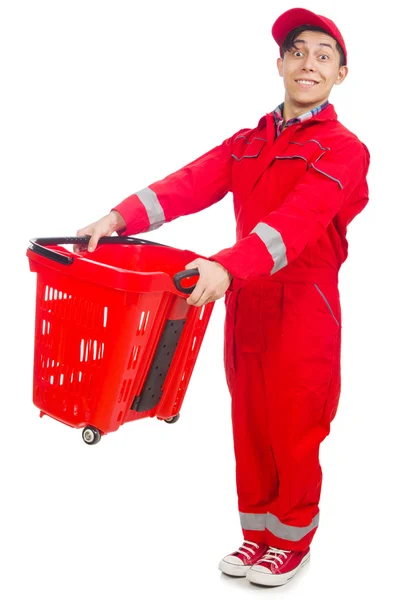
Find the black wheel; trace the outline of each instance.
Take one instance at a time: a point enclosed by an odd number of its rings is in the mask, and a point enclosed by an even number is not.
[[[178,421],[180,417],[180,416],[179,412],[178,414],[168,419],[164,419],[165,423],[172,424]]]
[[[96,428],[94,427],[88,426],[83,429],[82,436],[85,443],[89,445],[93,445],[98,443],[101,439],[101,435],[100,431]]]

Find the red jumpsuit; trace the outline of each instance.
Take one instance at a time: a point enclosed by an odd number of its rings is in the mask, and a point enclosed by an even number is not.
[[[333,105],[329,105],[310,120],[288,126],[276,139],[273,113],[266,114],[254,129],[243,129],[185,167],[129,197],[114,208],[121,213],[128,226],[120,235],[131,235],[154,229],[178,217],[203,210],[232,192],[237,226],[237,244],[210,257],[225,267],[234,276],[225,297],[226,310],[224,355],[226,377],[231,397],[238,505],[244,538],[288,550],[303,550],[309,546],[318,525],[322,473],[319,461],[319,445],[328,434],[337,409],[340,393],[341,314],[338,286],[338,270],[347,257],[346,227],[368,202],[367,172],[369,165],[369,152],[365,145],[338,121]]]

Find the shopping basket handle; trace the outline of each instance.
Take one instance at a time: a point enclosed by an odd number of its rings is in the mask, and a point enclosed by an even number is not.
[[[174,283],[178,291],[189,294],[193,292],[195,288],[196,284],[190,287],[183,287],[180,283],[181,280],[186,277],[197,276],[199,275],[199,270],[197,268],[181,271],[175,274],[173,278]]]
[[[43,256],[61,264],[69,265],[73,263],[74,259],[73,257],[67,256],[45,247],[47,245],[70,244],[87,244],[92,236],[86,236],[82,237],[64,237],[42,238],[31,238],[29,249]],[[165,247],[170,247],[165,245],[135,237],[128,237],[104,236],[98,240],[98,244],[113,244],[136,245],[153,245]]]

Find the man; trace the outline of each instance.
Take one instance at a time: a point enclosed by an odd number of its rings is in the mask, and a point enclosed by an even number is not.
[[[273,25],[272,34],[281,50],[276,64],[285,86],[285,102],[261,118],[255,129],[243,129],[185,167],[124,200],[106,216],[76,234],[91,236],[91,251],[102,235],[131,235],[156,228],[180,216],[200,211],[233,191],[237,228],[237,244],[206,259],[196,259],[185,268],[198,268],[201,276],[187,302],[198,307],[226,296],[225,345],[225,371],[231,396],[238,504],[244,541],[238,550],[222,558],[219,567],[226,575],[245,576],[250,582],[272,586],[286,584],[310,558],[310,544],[318,526],[322,473],[319,461],[319,444],[328,435],[340,396],[341,313],[338,286],[338,270],[347,257],[346,227],[368,202],[367,173],[370,159],[366,146],[337,120],[336,112],[328,100],[332,87],[343,82],[348,72],[346,46],[339,30],[331,20],[298,7],[282,14]]]

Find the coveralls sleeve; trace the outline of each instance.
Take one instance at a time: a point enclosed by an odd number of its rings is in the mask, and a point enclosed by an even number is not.
[[[195,213],[209,207],[223,198],[231,189],[232,144],[235,137],[248,129],[244,129],[239,131],[219,145],[175,172],[128,197],[112,209],[118,211],[126,221],[126,228],[117,234],[126,236],[149,231],[156,229],[166,222],[170,222],[178,217]]]
[[[254,227],[248,236],[240,240],[233,246],[212,255],[209,259],[218,262],[230,272],[232,276],[239,279],[240,286],[248,278],[263,275],[271,275],[296,259],[307,245],[319,239],[342,206],[354,203],[354,214],[360,212],[368,201],[366,180],[369,163],[369,153],[367,147],[359,141],[352,142],[309,165],[308,170],[289,194],[279,208],[270,213]]]

